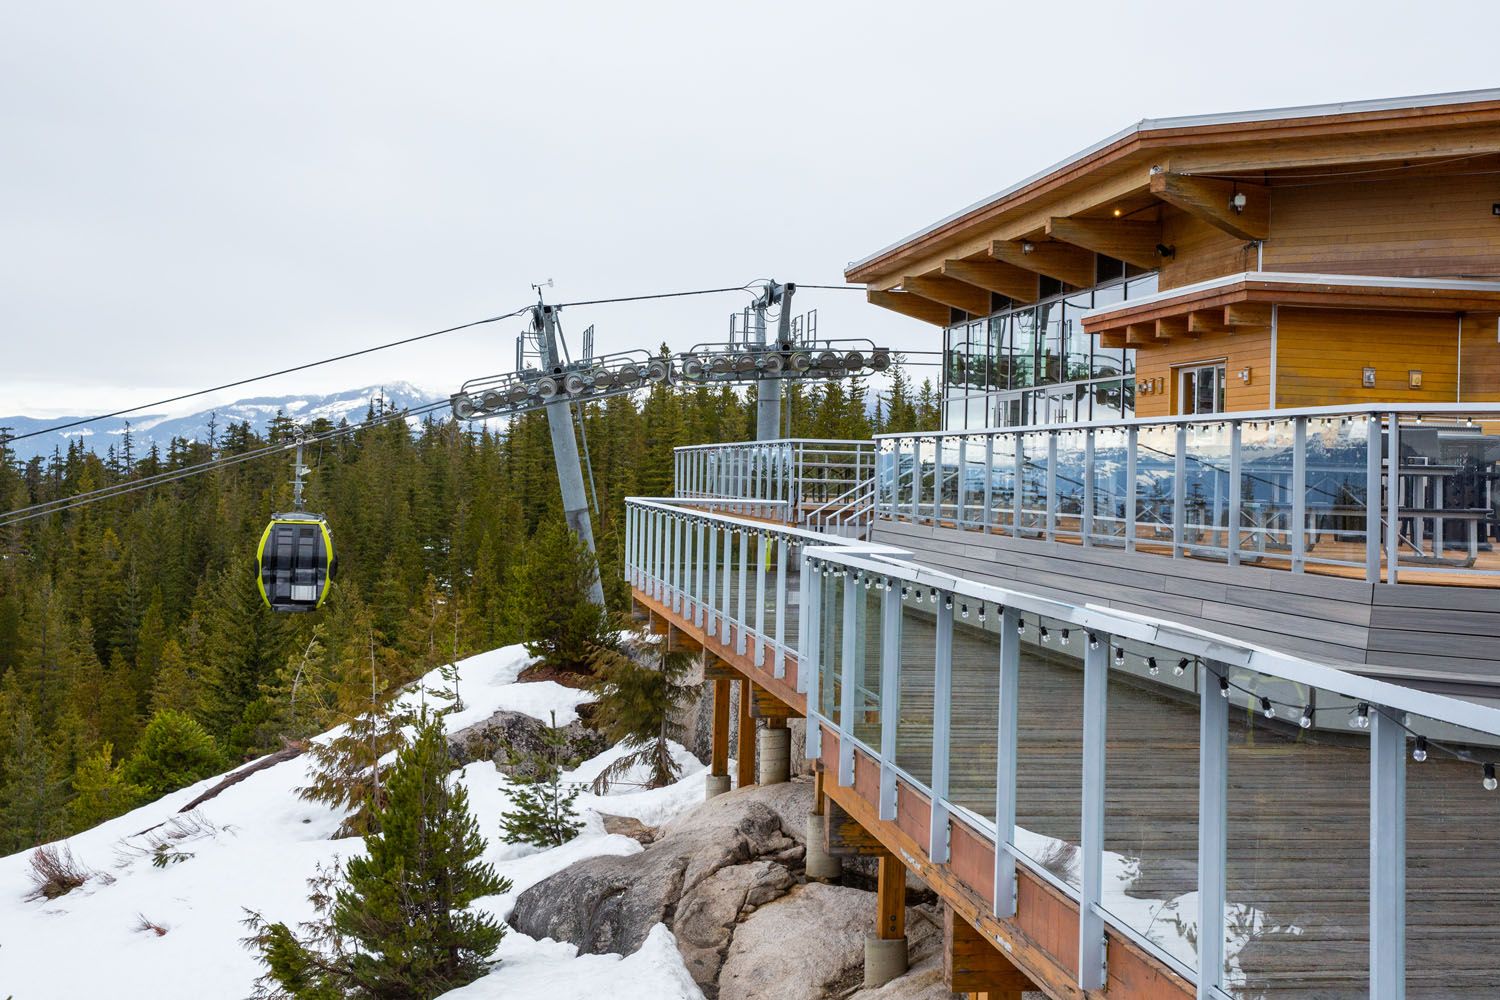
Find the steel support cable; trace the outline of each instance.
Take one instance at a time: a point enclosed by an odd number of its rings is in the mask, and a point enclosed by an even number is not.
[[[101,420],[135,413],[145,409],[169,404],[279,376],[289,374],[407,344],[515,317],[529,311],[529,306],[508,313],[437,330],[319,360],[170,397],[111,412],[83,418],[7,437],[4,441],[15,441],[51,433]]]
[[[109,499],[283,452],[295,446],[295,441],[264,446],[247,452],[225,456],[180,469],[170,470],[142,479],[128,481],[81,494],[45,502],[0,514],[0,528]],[[447,400],[407,410],[397,411],[346,427],[336,428],[303,438],[303,443],[318,442],[430,412],[448,405]]]

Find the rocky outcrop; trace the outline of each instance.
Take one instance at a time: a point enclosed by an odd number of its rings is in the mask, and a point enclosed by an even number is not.
[[[644,846],[651,844],[657,838],[657,830],[634,817],[622,816],[600,813],[599,817],[606,833],[629,837]]]
[[[536,762],[547,757],[548,749],[542,739],[547,724],[525,713],[501,710],[485,719],[449,734],[448,739],[450,754],[458,766],[486,759],[492,760],[501,772],[513,777],[525,779],[536,777]],[[559,728],[565,742],[560,754],[565,764],[595,756],[608,748],[604,738],[578,720]]]
[[[598,857],[584,860],[526,890],[518,898],[509,922],[525,934],[571,942],[583,953],[630,953],[640,946],[654,924],[665,923],[690,947],[698,982],[711,982],[729,940],[727,930],[748,906],[753,911],[794,884],[803,854],[801,831],[783,816],[805,813],[810,801],[809,784],[779,786],[777,793],[758,795],[756,788],[721,796],[665,826],[645,850],[630,857]]]

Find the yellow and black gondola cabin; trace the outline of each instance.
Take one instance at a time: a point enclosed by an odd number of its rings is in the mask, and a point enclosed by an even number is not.
[[[261,594],[267,606],[280,612],[303,612],[317,610],[326,599],[337,564],[330,533],[323,515],[300,512],[275,514],[262,535],[257,554],[257,567]]]

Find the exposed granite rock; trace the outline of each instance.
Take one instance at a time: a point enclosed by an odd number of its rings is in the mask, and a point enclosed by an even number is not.
[[[536,776],[535,759],[544,759],[549,751],[541,737],[548,724],[525,713],[501,710],[484,719],[448,735],[450,753],[458,767],[482,759],[492,759],[501,772],[517,778],[532,778]],[[559,728],[565,740],[561,753],[565,766],[597,755],[608,747],[603,737],[578,720]]]
[[[643,823],[637,818],[625,816],[619,816],[601,813],[600,816],[605,832],[630,837],[645,846],[651,844],[657,838],[657,829]]]

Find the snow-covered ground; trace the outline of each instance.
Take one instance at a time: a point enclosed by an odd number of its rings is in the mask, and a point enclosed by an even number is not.
[[[58,900],[29,902],[28,852],[0,859],[0,999],[57,1000],[91,997],[203,1000],[246,997],[262,966],[241,943],[247,909],[290,924],[312,917],[306,882],[318,866],[363,849],[359,839],[330,840],[343,818],[339,812],[299,799],[295,790],[308,782],[306,760],[297,758],[256,773],[183,817],[179,808],[220,779],[203,781],[71,838],[67,845],[76,859],[99,875]],[[678,747],[684,778],[670,787],[642,792],[623,783],[607,798],[584,793],[577,802],[587,824],[581,836],[563,847],[544,851],[506,844],[498,835],[498,817],[510,804],[510,786],[487,760],[457,771],[489,846],[485,856],[513,885],[512,891],[474,904],[504,919],[521,891],[581,858],[606,854],[629,855],[642,849],[634,839],[604,833],[599,812],[632,816],[654,826],[701,801],[703,764]],[[610,994],[614,1000],[700,998],[668,931],[659,925],[641,950],[630,956],[578,956],[570,945],[508,932],[491,975],[448,997],[566,1000]],[[459,663],[463,711],[446,718],[451,731],[505,708],[562,724],[572,720],[587,694],[552,682],[518,683],[517,676],[530,660],[518,645],[481,654]],[[152,864],[152,848],[169,829],[178,834],[171,850],[187,857],[159,869]],[[587,782],[615,757],[614,750],[584,764],[567,778]],[[444,685],[435,674],[424,682],[435,689]]]

